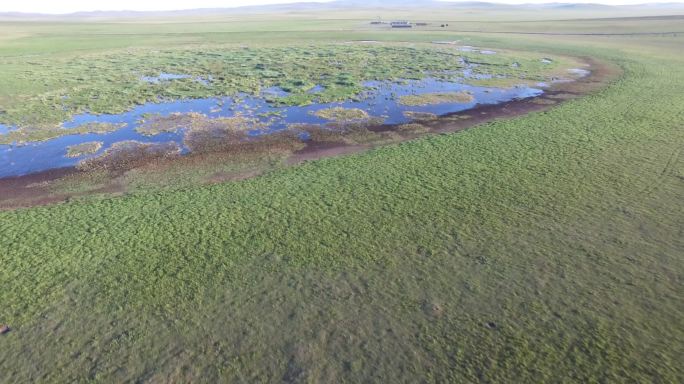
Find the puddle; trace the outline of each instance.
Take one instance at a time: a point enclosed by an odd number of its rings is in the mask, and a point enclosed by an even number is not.
[[[325,87],[324,87],[320,85],[317,85],[315,86],[309,90],[307,92],[311,94],[314,94],[322,92],[325,90]]]
[[[0,124],[0,134],[6,134],[10,132],[11,131],[16,129],[15,127],[11,127],[6,125]]]
[[[463,78],[449,81],[435,78],[428,78],[420,80],[404,80],[397,82],[370,81],[363,84],[367,89],[359,99],[333,103],[316,103],[304,106],[280,106],[270,103],[269,99],[287,96],[289,93],[277,87],[265,88],[259,96],[243,94],[228,97],[181,100],[159,103],[148,103],[121,114],[108,114],[102,115],[80,114],[62,125],[67,129],[90,123],[104,123],[119,124],[123,128],[107,133],[74,134],[40,142],[33,142],[17,145],[0,145],[0,177],[17,176],[60,167],[75,166],[79,161],[100,155],[117,143],[132,140],[144,144],[165,143],[177,143],[182,155],[191,151],[183,142],[188,127],[179,127],[172,131],[146,136],[135,130],[151,115],[163,117],[175,114],[199,113],[210,118],[222,118],[240,116],[259,122],[261,127],[248,132],[251,137],[283,131],[295,124],[324,124],[328,122],[318,111],[338,107],[362,110],[386,124],[403,124],[412,122],[411,116],[430,114],[437,116],[471,109],[477,105],[494,104],[537,96],[543,93],[541,89],[523,86],[504,89],[499,88],[471,86],[461,83]],[[473,96],[472,101],[460,103],[446,103],[416,106],[399,105],[399,99],[404,96],[432,93],[447,93],[465,92]],[[88,142],[102,142],[95,153],[77,157],[67,157],[68,148]],[[323,91],[323,87],[317,86],[308,91],[313,94]],[[484,78],[477,74],[462,73],[464,77]],[[12,128],[0,125],[0,133],[5,133]],[[305,133],[297,133],[303,141],[309,136]]]

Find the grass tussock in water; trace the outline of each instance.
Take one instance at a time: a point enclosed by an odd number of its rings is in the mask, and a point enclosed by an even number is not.
[[[124,127],[125,123],[114,124],[110,123],[95,122],[81,125],[74,128],[51,127],[37,128],[21,128],[10,131],[5,134],[0,134],[0,144],[23,143],[48,140],[65,135],[77,134],[102,133],[112,132]]]
[[[407,95],[399,97],[399,104],[410,106],[421,106],[437,104],[452,103],[471,103],[474,99],[473,95],[466,92],[445,92],[443,93],[432,93],[412,95]]]
[[[328,120],[332,120],[338,122],[349,122],[351,121],[368,119],[370,117],[368,113],[361,109],[355,108],[333,107],[332,108],[322,109],[314,112],[313,114],[318,117]]]
[[[141,134],[147,136],[153,136],[167,132],[175,132],[184,128],[190,128],[197,122],[206,118],[204,115],[192,112],[190,113],[173,113],[167,116],[163,116],[158,114],[146,115],[138,123],[140,124],[136,127],[136,131]]]
[[[181,129],[185,129],[189,132],[191,131],[224,130],[237,132],[255,129],[265,129],[269,125],[256,119],[239,115],[230,117],[216,118],[212,118],[200,113],[191,112],[189,113],[173,113],[167,116],[155,115],[145,116],[136,129],[136,131],[146,136],[152,136],[167,132],[175,132]]]
[[[74,145],[68,147],[66,156],[72,158],[76,158],[95,153],[101,149],[104,143],[100,141],[94,141],[92,142],[87,142]]]

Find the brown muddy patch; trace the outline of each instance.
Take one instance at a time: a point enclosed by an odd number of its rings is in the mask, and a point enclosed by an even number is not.
[[[436,318],[441,317],[444,313],[444,306],[440,303],[433,300],[425,300],[422,305],[422,309],[425,314],[431,317]]]
[[[319,125],[296,124],[283,131],[257,136],[248,136],[247,131],[256,127],[257,122],[239,117],[211,119],[199,114],[180,114],[165,120],[152,118],[147,132],[163,131],[182,128],[187,129],[183,141],[193,152],[182,156],[177,145],[128,142],[109,149],[96,158],[84,160],[77,168],[58,169],[24,176],[0,179],[0,210],[54,203],[91,193],[123,193],[129,187],[120,176],[139,174],[143,180],[148,175],[181,168],[188,172],[200,170],[208,174],[203,183],[217,183],[241,180],[260,175],[267,167],[236,167],[237,171],[217,171],[220,165],[232,162],[239,163],[260,158],[272,158],[275,163],[291,165],[306,161],[361,152],[384,144],[400,142],[432,133],[457,132],[492,120],[520,116],[528,113],[547,110],[567,100],[577,98],[602,88],[622,73],[616,65],[587,58],[581,58],[590,74],[574,81],[553,84],[539,97],[511,101],[495,105],[481,105],[466,111],[437,117],[415,114],[412,123],[397,125],[382,124],[382,119],[371,117],[362,121],[333,121]],[[88,174],[104,170],[112,174],[110,182],[96,183],[96,187],[86,192],[56,191],[53,186],[66,179],[87,179]],[[305,140],[300,139],[302,132],[309,137]],[[182,126],[192,122],[190,127]]]
[[[426,112],[412,111],[406,111],[402,113],[405,117],[414,121],[430,121],[435,120],[439,118],[439,116],[433,113]]]
[[[216,129],[211,130],[192,130],[187,133],[184,138],[184,144],[190,149],[193,156],[200,156],[204,153],[210,153],[219,152],[237,155],[252,153],[263,153],[286,152],[302,148],[304,145],[294,131],[281,131],[266,135],[254,136],[250,136],[245,132],[238,132],[230,130]]]
[[[115,143],[101,155],[93,158],[83,160],[77,164],[77,169],[84,171],[93,171],[97,170],[118,171],[130,170],[155,160],[179,156],[181,151],[180,147],[175,142],[163,143],[143,143],[135,141],[123,141]]]
[[[381,125],[383,121],[381,118],[374,117],[370,117],[362,121],[337,121],[324,124],[292,124],[287,128],[294,132],[305,133],[308,137],[306,146],[317,143],[338,143],[350,145],[366,144],[382,138],[373,132],[371,128]]]

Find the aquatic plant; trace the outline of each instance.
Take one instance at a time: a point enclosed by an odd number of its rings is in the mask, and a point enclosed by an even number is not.
[[[432,93],[409,95],[401,96],[398,102],[403,105],[410,106],[420,106],[436,104],[451,103],[469,103],[474,101],[474,96],[466,92],[447,92],[443,93]]]
[[[159,114],[145,115],[142,120],[138,121],[138,126],[134,129],[141,134],[147,136],[152,136],[167,132],[175,132],[183,128],[189,128],[202,119],[207,117],[198,113],[190,112],[192,113],[172,113],[166,117]]]
[[[351,121],[368,119],[370,117],[368,113],[361,109],[355,108],[333,107],[331,108],[321,109],[311,113],[316,116],[327,120],[331,120],[339,122],[349,122]]]
[[[0,144],[24,143],[49,140],[57,137],[76,134],[103,133],[112,132],[122,128],[127,124],[119,123],[115,124],[111,123],[95,122],[81,125],[74,128],[53,127],[19,128],[0,135]]]
[[[86,142],[73,145],[67,147],[67,152],[66,156],[72,158],[82,157],[83,156],[96,153],[103,146],[103,142],[99,141],[92,141],[90,142]]]

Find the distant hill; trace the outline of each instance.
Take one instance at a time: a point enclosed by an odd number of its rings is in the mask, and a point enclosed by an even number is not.
[[[563,9],[611,9],[616,7],[610,5],[595,3],[548,3],[544,4],[525,4],[524,6],[535,8],[540,8]]]
[[[247,13],[293,12],[300,11],[317,11],[354,8],[358,9],[391,8],[427,8],[487,10],[501,9],[514,10],[554,9],[561,10],[598,10],[625,9],[643,9],[684,10],[684,3],[671,2],[616,6],[594,3],[566,3],[556,2],[541,4],[524,4],[516,5],[477,1],[462,1],[458,2],[429,0],[338,0],[329,2],[297,2],[282,4],[219,8],[210,8],[164,11],[132,11],[128,10],[114,11],[94,11],[55,15],[51,14],[8,12],[0,12],[0,20],[38,20],[89,19],[95,20],[102,19],[120,19],[153,18],[232,14]]]

